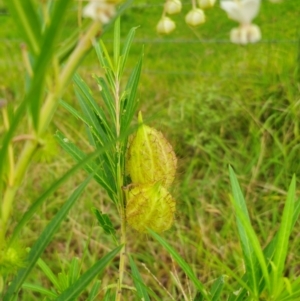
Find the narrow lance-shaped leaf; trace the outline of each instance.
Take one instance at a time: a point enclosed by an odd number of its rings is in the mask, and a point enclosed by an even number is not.
[[[95,157],[100,155],[103,150],[99,150],[87,156],[81,161],[73,167],[66,173],[60,178],[53,183],[30,207],[19,222],[18,223],[14,230],[9,242],[10,245],[13,244],[24,227],[26,223],[30,220],[40,206],[44,203],[46,199],[64,183],[71,177],[80,169],[91,160],[95,159]]]
[[[116,231],[112,223],[107,214],[104,214],[100,211],[95,208],[92,209],[92,210],[97,219],[99,223],[99,224],[102,228],[106,234],[114,235]]]
[[[142,65],[142,55],[138,63],[131,74],[129,79],[125,90],[126,93],[123,100],[123,97],[121,100],[121,135],[127,132],[130,124],[136,111],[137,106],[138,102],[137,103],[136,97],[137,89],[140,77]]]
[[[130,255],[129,256],[129,260],[132,273],[133,281],[135,286],[137,290],[138,297],[142,300],[146,301],[150,301],[150,299],[147,291],[147,287],[144,283],[142,278],[134,261]]]
[[[111,252],[107,254],[97,262],[87,271],[72,285],[59,296],[55,301],[73,301],[81,292],[85,290],[88,284],[99,274],[120,251],[124,245],[120,245],[112,251]]]
[[[115,198],[115,193],[116,189],[115,182],[113,181],[108,182],[107,180],[107,176],[104,176],[102,172],[103,170],[103,164],[105,164],[105,162],[101,162],[101,166],[97,166],[94,162],[89,162],[83,167],[89,174],[93,174],[94,177],[97,182],[106,190],[110,197],[113,201],[117,198]],[[56,139],[57,137],[59,143],[65,151],[74,158],[78,162],[83,160],[87,155],[83,152],[66,138],[65,137],[62,133],[58,132],[56,134]]]
[[[55,216],[49,223],[39,237],[31,249],[28,256],[27,260],[27,264],[25,268],[21,269],[13,280],[4,296],[3,301],[9,301],[13,299],[17,295],[20,288],[22,284],[25,280],[30,272],[45,249],[50,242],[54,234],[57,230],[69,211],[75,203],[92,177],[90,176],[74,191],[68,200],[64,204]]]
[[[119,77],[121,77],[123,74],[128,57],[129,53],[134,37],[137,27],[133,28],[132,28],[126,38],[122,49],[120,65],[119,73]]]
[[[117,71],[118,64],[119,63],[120,49],[120,17],[119,17],[115,20],[114,29],[114,52],[113,50],[114,55],[114,59],[115,73],[119,73]]]
[[[47,72],[46,72],[49,65],[52,61],[53,54],[55,49],[55,45],[58,35],[60,31],[63,19],[70,0],[59,0],[61,1],[56,1],[55,6],[51,19],[50,26],[46,29],[42,39],[41,49],[40,53],[33,70],[34,74],[30,87],[30,89],[26,97],[26,98],[30,99],[30,109],[32,117],[34,128],[38,130],[40,108],[41,106],[41,99],[43,95],[44,91],[44,81],[46,77]]]

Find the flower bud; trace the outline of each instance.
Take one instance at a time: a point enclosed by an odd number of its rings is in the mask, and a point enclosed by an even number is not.
[[[158,183],[153,184],[139,184],[129,190],[127,197],[126,214],[127,221],[130,226],[139,232],[147,232],[147,227],[158,233],[168,230],[172,226],[176,207],[176,204],[170,193],[164,187]]]
[[[90,18],[94,20],[99,21],[103,24],[109,23],[111,19],[115,14],[116,13],[115,4],[116,1],[99,0],[90,0],[90,2],[84,7],[83,12],[83,17]]]
[[[165,3],[165,7],[164,5],[165,11],[166,13],[172,15],[172,14],[176,14],[180,12],[182,8],[182,4],[180,0],[167,0]]]
[[[177,162],[176,156],[170,144],[159,131],[143,124],[142,115],[139,111],[139,127],[135,136],[131,137],[127,151],[126,158],[126,172],[130,175],[132,182],[138,184],[158,182],[162,185],[167,188],[171,185],[175,177]]]
[[[237,28],[233,28],[230,33],[230,39],[232,43],[238,44],[245,45],[249,43],[253,43],[257,42],[261,39],[261,35],[260,28],[256,25],[252,24],[248,25],[249,24],[245,25],[241,25],[241,26]]]
[[[157,32],[157,33],[162,34],[168,34],[172,32],[176,27],[176,25],[174,21],[167,17],[162,17],[160,21],[158,23],[156,28]]]
[[[202,9],[210,8],[213,7],[216,1],[217,0],[198,0],[199,7]]]
[[[194,27],[199,25],[205,22],[205,17],[204,12],[200,9],[199,9],[195,8],[197,9],[193,9],[190,11],[188,13],[185,17],[185,20],[187,24]]]

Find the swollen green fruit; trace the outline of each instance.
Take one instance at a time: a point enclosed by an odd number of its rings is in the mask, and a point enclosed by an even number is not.
[[[177,159],[175,154],[170,144],[159,131],[144,124],[143,123],[141,112],[139,112],[139,127],[136,134],[132,138],[127,151],[126,169],[133,183],[142,184],[154,182],[160,182],[161,185],[167,188],[171,185],[174,180],[176,171]]]
[[[158,233],[168,230],[173,223],[174,215],[176,207],[176,204],[170,193],[161,185],[158,183],[153,184],[139,184],[134,186],[134,188],[130,189],[127,197],[126,216],[128,224],[137,231],[142,232],[147,232],[147,227]]]

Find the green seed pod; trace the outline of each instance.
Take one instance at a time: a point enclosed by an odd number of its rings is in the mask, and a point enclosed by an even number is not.
[[[127,173],[130,175],[132,182],[142,184],[154,182],[160,182],[163,186],[168,188],[174,180],[176,171],[177,159],[172,147],[168,141],[164,137],[161,132],[160,132],[155,129],[145,125],[143,123],[141,112],[139,112],[138,120],[140,125],[135,135],[130,139],[129,146],[127,151],[126,166]]]
[[[139,184],[130,189],[127,195],[126,217],[129,225],[139,232],[146,232],[148,227],[158,233],[168,230],[173,223],[174,215],[176,208],[176,204],[170,193],[163,186],[158,183],[153,184]]]

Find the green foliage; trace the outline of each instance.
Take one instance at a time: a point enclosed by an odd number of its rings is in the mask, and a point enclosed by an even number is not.
[[[81,291],[83,291],[92,279],[98,274],[102,271],[121,249],[124,246],[120,245],[112,251],[110,252],[93,265],[93,266],[80,277],[62,293],[59,297],[54,300],[57,301],[65,301],[72,300],[79,295]]]
[[[287,250],[289,238],[294,225],[299,215],[299,200],[295,203],[295,188],[296,178],[293,176],[288,192],[287,197],[279,230],[275,235],[267,247],[263,250],[253,227],[251,224],[245,200],[236,176],[231,166],[229,167],[229,172],[233,196],[231,199],[236,215],[236,219],[246,270],[241,280],[242,286],[229,295],[229,301],[238,301],[247,300],[252,301],[267,298],[266,300],[297,300],[298,294],[298,290],[293,290],[298,284],[299,279],[296,279],[292,284],[290,280],[284,277],[284,273]],[[224,283],[224,276],[219,277],[213,284],[209,293],[204,289],[204,285],[196,278],[191,268],[183,259],[166,241],[153,231],[149,230],[150,234],[162,245],[180,266],[186,274],[192,281],[199,291],[194,300],[221,300]]]
[[[158,38],[154,30],[161,8],[161,1],[155,0],[145,8],[138,0],[136,6],[126,11],[121,28],[117,20],[114,34],[119,37],[131,26],[141,25],[139,30],[131,29],[125,41],[116,38],[110,47],[110,33],[94,46],[105,75],[93,75],[100,91],[91,91],[88,76],[84,73],[95,65],[95,55],[91,54],[84,62],[79,75],[74,76],[77,104],[73,104],[68,94],[59,103],[66,112],[60,112],[54,124],[60,126],[56,136],[63,148],[79,163],[50,186],[39,198],[34,192],[43,186],[44,179],[33,184],[34,175],[40,168],[39,163],[27,174],[28,185],[19,190],[20,199],[36,200],[27,207],[16,203],[16,211],[24,207],[26,212],[15,228],[9,230],[12,235],[7,243],[12,246],[24,231],[25,240],[34,233],[25,226],[42,206],[47,209],[40,213],[42,219],[47,219],[50,196],[61,186],[60,192],[68,189],[67,180],[82,168],[93,177],[113,202],[118,206],[118,160],[114,149],[117,141],[123,146],[121,153],[125,152],[126,141],[137,106],[137,85],[141,72],[140,50],[136,51],[133,38],[137,33],[137,43],[144,43],[144,67],[140,89],[143,101],[142,109],[165,129],[175,143],[180,160],[177,189],[179,213],[177,225],[165,235],[164,243],[158,240],[181,267],[180,280],[189,288],[186,278],[191,279],[191,290],[195,301],[205,300],[205,293],[213,300],[246,301],[268,300],[285,301],[297,301],[300,297],[298,268],[299,250],[294,228],[299,226],[300,200],[295,201],[295,177],[291,182],[284,208],[282,204],[288,182],[294,172],[298,177],[299,136],[298,83],[296,75],[299,64],[299,33],[295,34],[298,27],[296,21],[297,5],[295,1],[286,1],[276,6],[264,0],[261,13],[256,20],[263,30],[263,43],[241,47],[227,43],[228,34],[233,25],[217,8],[207,12],[207,23],[201,28],[191,31],[183,24],[182,14],[178,19],[176,34],[169,38]],[[63,32],[59,44],[54,32],[45,60],[40,57],[44,70],[38,68],[39,52],[51,24],[44,21],[43,16],[35,11],[35,1],[13,1],[6,3],[28,47],[37,79],[27,80],[26,100],[16,110],[9,104],[8,113],[11,124],[1,137],[0,165],[2,182],[0,188],[5,190],[9,166],[7,150],[19,127],[23,129],[25,112],[29,112],[36,124],[41,119],[36,110],[41,104],[40,89],[45,90],[45,80],[51,78],[46,90],[51,91],[51,82],[55,72],[51,59],[52,54],[61,67],[68,62],[68,58],[77,45],[79,35],[87,29],[89,22],[84,22],[81,28],[59,26]],[[147,238],[147,252],[144,238],[130,232],[127,244],[139,253],[134,260],[145,262],[174,298],[184,299],[169,278],[170,261]],[[54,300],[63,289],[68,289],[79,276],[76,264],[58,277],[50,268],[56,264],[52,260],[47,268],[39,258],[33,277],[41,270],[51,283],[52,289],[25,281],[21,284],[26,300],[38,300],[42,294],[47,300]],[[138,298],[163,299],[164,291],[146,275],[141,275],[131,257],[130,270],[125,274],[132,280],[137,291],[131,293]],[[112,88],[117,78],[126,77],[131,72],[120,96],[120,137],[115,132],[115,96]],[[106,235],[103,239],[104,246],[118,227],[101,211],[110,210],[108,205],[94,214]],[[110,301],[116,298],[114,288],[104,288],[105,293],[100,292],[100,281],[95,281],[87,300],[101,299]],[[81,142],[77,143],[74,129],[82,139],[78,119],[84,124],[91,147],[95,152],[88,155]],[[232,187],[232,205],[228,207],[227,192],[229,187],[226,172],[228,164],[233,164],[240,175],[239,182],[231,168],[230,179]],[[15,76],[8,94],[23,100],[19,71]],[[31,107],[28,95],[33,83],[44,83],[33,97],[36,107]],[[3,90],[13,71],[9,63],[2,61],[5,74]],[[69,163],[59,154],[56,160],[61,170]],[[13,55],[12,46],[3,41],[1,50]],[[1,20],[2,28],[11,27],[4,16]],[[86,233],[88,225],[82,216],[82,233]],[[65,9],[66,19],[74,17],[74,12]],[[67,112],[76,117],[76,123],[65,117]],[[55,10],[54,6],[46,12],[51,20]],[[137,61],[137,55],[139,62],[132,71],[126,67]],[[237,230],[233,225],[232,206],[236,216]],[[89,255],[89,260],[98,260],[97,253]],[[53,164],[47,166],[47,172],[52,172]],[[235,242],[240,239],[241,252]],[[108,214],[115,221],[114,211]],[[14,38],[16,34],[10,31],[9,36]],[[199,292],[199,282],[204,293]],[[242,261],[246,270],[240,268]],[[98,192],[95,201],[98,207]],[[20,144],[14,145],[18,151]],[[16,216],[24,214],[15,212]],[[41,145],[37,142],[37,150]]]
[[[92,209],[92,210],[97,219],[99,223],[99,224],[102,228],[106,234],[109,234],[114,236],[116,232],[114,227],[108,215],[103,213],[95,208]]]
[[[149,229],[150,234],[163,246],[179,265],[190,279],[193,283],[201,295],[202,297],[203,295],[204,300],[211,300],[211,298],[207,291],[205,290],[204,286],[194,273],[192,269],[178,253],[162,238],[156,233],[153,231]]]
[[[12,282],[3,298],[3,301],[8,301],[13,300],[14,296],[17,295],[18,291],[21,287],[27,276],[33,268],[41,255],[45,249],[52,239],[53,236],[71,208],[75,203],[82,192],[92,177],[89,177],[75,190],[67,201],[58,212],[55,217],[51,220],[47,226],[41,234],[38,239],[32,247],[28,255],[26,262],[26,268],[20,269],[17,275]]]
[[[139,298],[145,301],[150,301],[150,299],[147,291],[147,287],[144,283],[142,278],[134,261],[130,255],[129,258],[129,259],[131,270],[134,283],[137,290],[137,294]]]

